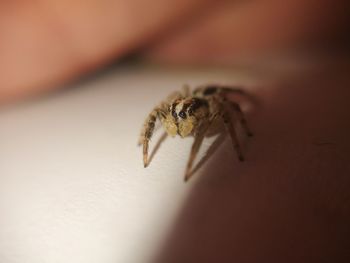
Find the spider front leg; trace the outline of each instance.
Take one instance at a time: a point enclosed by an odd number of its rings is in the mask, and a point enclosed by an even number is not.
[[[193,144],[191,150],[189,159],[187,164],[186,169],[184,180],[185,182],[188,181],[192,174],[191,172],[192,170],[193,163],[196,157],[202,143],[207,129],[204,130],[206,131],[204,131],[196,136],[195,136]]]
[[[201,145],[207,132],[211,125],[216,119],[218,115],[217,113],[212,116],[212,117],[209,121],[209,122],[203,125],[202,129],[200,129],[200,131],[194,138],[194,142],[192,146],[189,159],[187,163],[185,175],[184,180],[185,182],[189,180],[189,179],[192,175],[192,169],[193,163],[197,155]]]
[[[139,141],[139,145],[143,145],[143,159],[144,167],[146,167],[149,165],[148,158],[148,154],[149,142],[153,134],[156,120],[159,115],[162,115],[162,110],[159,108],[155,108],[148,116],[145,121],[144,125]]]
[[[225,126],[227,129],[230,135],[234,150],[235,150],[238,156],[238,158],[240,161],[244,161],[244,158],[241,149],[236,131],[230,115],[226,105],[223,108],[222,116]]]

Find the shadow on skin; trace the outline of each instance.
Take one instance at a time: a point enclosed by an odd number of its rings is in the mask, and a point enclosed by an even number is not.
[[[239,162],[228,140],[210,159],[205,170],[195,174],[188,184],[194,183],[192,191],[174,224],[154,262],[156,263],[199,262],[350,262],[349,244],[350,228],[350,113],[348,99],[350,95],[349,85],[337,74],[319,72],[311,77],[284,82],[289,86],[283,88],[283,83],[277,88],[270,87],[258,90],[256,95],[263,99],[262,109],[247,117],[255,135],[244,148],[246,162]]]
[[[221,132],[211,145],[204,155],[199,161],[195,167],[192,170],[190,174],[190,177],[195,176],[195,175],[198,171],[216,152],[222,144],[227,136],[226,130],[222,131],[224,132]]]

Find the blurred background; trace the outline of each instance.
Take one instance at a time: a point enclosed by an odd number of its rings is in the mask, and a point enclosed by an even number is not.
[[[111,263],[313,262],[350,262],[350,155],[349,2],[344,0],[103,0],[14,0],[0,2],[0,214],[0,263],[100,262]],[[241,139],[246,162],[239,163],[228,138],[187,183],[183,183],[183,174],[193,138],[167,140],[161,145],[148,168],[143,169],[141,148],[135,147],[140,130],[148,111],[170,93],[186,83],[193,87],[207,83],[215,83],[240,86],[258,100],[255,107],[243,100],[239,100],[255,136],[250,140]],[[204,142],[199,162],[211,144],[211,140]],[[151,144],[152,149],[161,135],[156,134]]]
[[[343,51],[348,42],[348,0],[296,0],[292,1],[266,0],[233,1],[227,0],[155,0],[151,1],[139,0],[67,1],[47,0],[35,1],[0,1],[0,104],[6,102],[60,87],[64,84],[97,70],[130,55],[149,61],[165,64],[196,65],[228,65],[270,60],[277,56],[304,56],[327,55]]]

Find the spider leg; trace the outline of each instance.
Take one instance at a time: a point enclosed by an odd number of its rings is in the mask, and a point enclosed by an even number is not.
[[[162,143],[166,140],[168,136],[167,132],[164,132],[160,138],[158,140],[155,146],[154,147],[154,148],[150,154],[148,158],[148,162],[150,163],[153,159],[154,156],[158,151]]]
[[[163,111],[159,108],[155,108],[148,116],[145,121],[141,134],[139,141],[140,146],[142,143],[143,147],[143,159],[144,167],[146,167],[149,165],[148,154],[149,142],[153,134],[156,120],[157,120],[157,116],[159,119],[159,113],[161,116],[162,112]]]
[[[207,132],[211,125],[214,121],[219,115],[218,113],[214,113],[213,116],[206,125],[202,128],[200,133],[196,134],[192,146],[189,159],[187,163],[185,175],[184,180],[185,182],[189,180],[193,173],[192,170],[193,163],[197,155],[201,145]]]
[[[185,182],[188,181],[192,174],[191,171],[193,164],[204,138],[205,132],[203,132],[195,136],[193,144],[191,150],[189,159],[187,163],[185,175],[184,180]]]
[[[137,146],[139,146],[143,145],[144,137],[145,133],[145,129],[146,121],[145,121],[142,131],[139,137],[139,139],[137,143]],[[155,122],[155,124],[155,128],[154,126],[153,131],[152,135],[153,134],[162,127],[158,125],[157,126]]]
[[[227,107],[223,107],[223,111],[222,116],[225,126],[227,129],[230,135],[232,141],[233,147],[237,154],[240,161],[244,161],[244,158],[241,149],[236,131],[233,123],[230,116],[229,111],[225,108]]]
[[[241,109],[238,103],[231,101],[229,101],[229,103],[233,109],[237,114],[242,127],[246,133],[249,137],[253,136],[253,134],[250,130],[247,124],[247,122]]]

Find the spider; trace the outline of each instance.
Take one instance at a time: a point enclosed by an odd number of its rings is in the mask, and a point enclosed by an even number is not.
[[[235,112],[242,127],[248,136],[253,136],[248,127],[242,111],[238,103],[227,99],[227,95],[232,93],[245,94],[241,89],[233,87],[216,85],[207,85],[205,86],[200,86],[191,92],[188,86],[184,86],[183,91],[176,91],[152,110],[146,119],[139,140],[139,145],[143,145],[143,158],[144,168],[149,165],[148,151],[149,147],[149,142],[153,134],[155,127],[155,123],[158,118],[166,132],[165,136],[168,135],[174,137],[178,135],[183,138],[189,136],[194,136],[194,140],[186,168],[184,180],[186,181],[190,178],[192,166],[204,138],[207,134],[209,130],[217,120],[222,120],[231,138],[234,149],[236,152],[240,161],[244,160],[235,127],[235,122],[231,119],[231,115]]]

